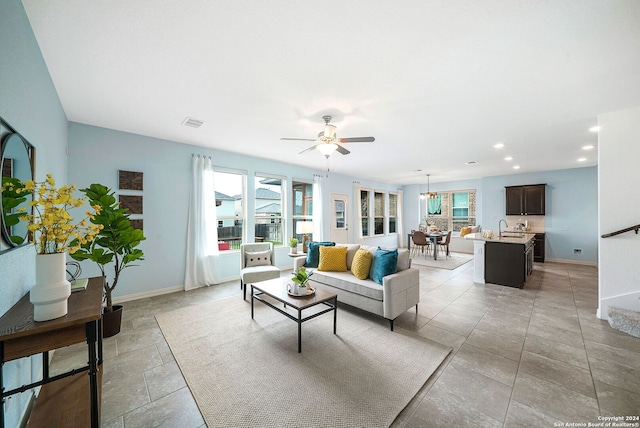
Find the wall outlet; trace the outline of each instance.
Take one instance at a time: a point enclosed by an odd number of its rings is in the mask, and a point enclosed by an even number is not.
[[[582,254],[582,249],[578,249],[574,248],[573,251],[574,254]]]

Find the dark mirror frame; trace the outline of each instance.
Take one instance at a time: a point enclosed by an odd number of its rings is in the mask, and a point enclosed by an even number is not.
[[[2,142],[1,149],[1,175],[3,179],[8,176],[13,178],[17,178],[23,182],[33,179],[35,171],[35,147],[31,144],[19,133],[4,120],[0,116],[0,137]],[[29,242],[25,225],[24,232],[24,236],[21,236],[16,239],[12,239],[12,228],[16,226],[7,226],[5,219],[7,214],[2,202],[2,198],[0,198],[0,226],[3,244],[0,248],[1,252],[19,247],[25,245]],[[28,203],[31,197],[29,194],[26,201],[21,203],[20,206],[24,206],[29,210]],[[21,242],[18,242],[19,238],[23,238]]]

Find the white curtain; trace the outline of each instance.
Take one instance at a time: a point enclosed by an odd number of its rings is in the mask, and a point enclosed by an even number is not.
[[[397,224],[396,227],[398,235],[398,247],[402,249],[405,245],[405,236],[403,222],[403,190],[398,189],[397,194],[397,199],[396,203],[397,209],[396,214],[397,218],[396,219]]]
[[[353,185],[353,198],[354,202],[353,206],[354,218],[354,240],[358,243],[362,243],[362,214],[361,210],[362,205],[361,200],[361,188],[360,183],[354,182]]]
[[[323,184],[323,176],[316,174],[314,175],[313,196],[313,225],[314,223],[313,241],[323,241],[324,238],[323,234],[324,230],[323,217],[324,219],[323,204],[323,197],[324,193]]]
[[[217,221],[216,215],[213,165],[210,157],[192,155],[192,169],[188,220],[185,283],[185,290],[188,290],[220,282],[216,275],[215,265],[217,261],[218,250]]]

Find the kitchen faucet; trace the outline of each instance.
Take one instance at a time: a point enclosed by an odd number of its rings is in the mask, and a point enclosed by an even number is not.
[[[505,229],[508,228],[508,225],[505,219],[501,219],[499,222],[498,226],[499,228],[499,235],[500,239],[502,237],[502,233],[501,224],[503,221],[505,224]]]

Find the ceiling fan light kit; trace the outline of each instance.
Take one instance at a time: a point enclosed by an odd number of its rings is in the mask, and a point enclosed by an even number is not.
[[[325,127],[324,131],[320,132],[317,139],[281,138],[281,140],[314,141],[316,144],[300,152],[302,154],[313,149],[317,149],[327,160],[335,150],[343,155],[347,155],[351,152],[337,143],[371,142],[375,141],[375,137],[362,137],[338,138],[335,131],[336,131],[337,127],[330,123],[331,119],[331,116],[327,115],[322,117],[325,123]]]
[[[334,143],[324,143],[316,145],[318,146],[315,147],[327,158],[338,148],[338,145]]]

